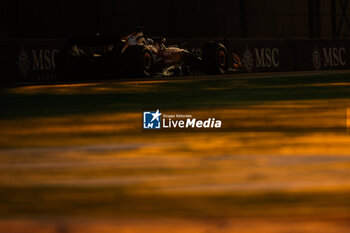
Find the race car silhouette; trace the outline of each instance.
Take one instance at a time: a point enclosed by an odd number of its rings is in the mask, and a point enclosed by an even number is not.
[[[124,67],[124,73],[134,75],[140,75],[148,77],[157,74],[161,74],[162,76],[183,75],[187,75],[194,71],[201,71],[207,74],[223,74],[227,72],[230,67],[229,65],[228,52],[225,46],[221,43],[211,41],[206,43],[202,50],[202,54],[195,54],[180,46],[172,46],[166,47],[166,38],[145,38],[142,32],[137,32],[127,36],[122,39],[124,45],[121,51],[121,59],[122,67]],[[233,66],[237,71],[242,65],[240,59],[236,54],[233,54]]]

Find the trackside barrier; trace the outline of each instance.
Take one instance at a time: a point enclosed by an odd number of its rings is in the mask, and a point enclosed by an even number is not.
[[[330,39],[317,40],[303,39],[294,40],[292,39],[266,39],[262,40],[244,39],[229,39],[225,40],[213,40],[224,43],[230,53],[236,53],[240,58],[243,64],[242,72],[274,72],[295,71],[318,70],[329,70],[350,69],[350,39],[340,39],[336,40]],[[179,44],[183,41],[187,41],[187,46],[190,51],[200,52],[204,45],[209,39],[178,40]],[[176,40],[171,40],[171,43],[176,43]]]
[[[65,40],[49,40],[8,40],[0,41],[0,46],[1,50],[0,57],[0,79],[4,79],[14,81],[53,81],[57,79],[56,66],[55,58],[64,45]]]
[[[228,50],[229,54],[235,53],[240,57],[243,64],[242,72],[279,72],[290,71],[350,69],[350,39],[339,39],[335,40],[331,39],[314,40],[306,39],[245,39],[213,39],[209,38],[189,39],[180,39],[168,39],[168,44],[183,46],[190,50],[191,52],[200,54],[206,42],[211,40],[223,42]],[[57,39],[53,40],[0,40],[0,80],[23,81],[52,81],[57,80],[56,61],[57,54],[64,46],[66,40],[62,39]]]

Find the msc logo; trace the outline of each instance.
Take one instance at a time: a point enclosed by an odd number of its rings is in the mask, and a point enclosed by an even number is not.
[[[347,65],[347,53],[346,48],[342,47],[335,47],[331,48],[323,48],[321,49],[315,48],[313,52],[313,57],[312,59],[314,68],[317,70],[321,69],[323,67],[343,67]]]
[[[258,69],[265,68],[278,68],[280,65],[280,52],[278,48],[254,48],[254,50],[252,50],[247,47],[243,55],[243,62],[244,66],[248,72],[252,72],[254,68]]]
[[[146,129],[161,129],[161,117],[162,113],[160,113],[159,109],[155,112],[143,112],[143,128]]]

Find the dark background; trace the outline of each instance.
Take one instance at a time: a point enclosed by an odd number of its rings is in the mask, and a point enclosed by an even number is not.
[[[348,37],[350,24],[348,19],[350,5],[347,0],[219,0],[215,1],[193,0],[160,0],[138,1],[101,0],[0,0],[0,7],[1,37],[16,38],[59,38],[67,36],[103,34],[113,34],[117,35],[130,33],[135,30],[137,26],[145,26],[145,32],[155,35],[182,37],[213,37],[286,38],[290,37],[297,38],[309,38]]]

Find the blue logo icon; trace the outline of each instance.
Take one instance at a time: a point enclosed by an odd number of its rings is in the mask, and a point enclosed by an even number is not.
[[[159,109],[155,112],[144,112],[143,115],[143,128],[146,129],[161,129],[161,117],[162,113],[160,113]]]

